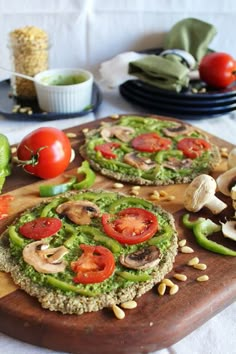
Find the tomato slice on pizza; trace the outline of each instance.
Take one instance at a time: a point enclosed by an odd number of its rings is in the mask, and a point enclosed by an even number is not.
[[[109,236],[115,239],[121,243],[131,245],[140,243],[145,241],[151,238],[158,230],[158,222],[157,218],[154,214],[147,210],[139,208],[126,208],[114,215],[108,214],[102,214],[102,223],[105,233]]]
[[[83,244],[81,244],[80,247],[83,251],[83,253],[77,260],[72,262],[71,265],[72,270],[77,274],[73,279],[75,283],[90,284],[99,283],[111,276],[115,268],[115,260],[112,252],[108,249],[102,246],[94,246]]]
[[[194,159],[202,155],[203,152],[210,149],[211,148],[211,144],[204,139],[199,138],[195,138],[187,137],[182,139],[178,142],[177,147],[178,149],[183,151],[184,155],[189,158]]]
[[[140,135],[139,135],[132,140],[131,144],[133,148],[139,151],[146,152],[156,152],[162,150],[166,150],[170,148],[172,143],[170,139],[159,136],[157,133],[145,133]]]

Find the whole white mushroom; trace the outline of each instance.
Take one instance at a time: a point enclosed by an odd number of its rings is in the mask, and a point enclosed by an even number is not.
[[[217,185],[214,178],[205,174],[203,174],[196,177],[189,185],[186,189],[184,195],[184,207],[189,211],[193,212],[197,212],[203,208],[204,206],[208,208],[214,214],[218,214],[228,206],[218,198],[215,195]]]

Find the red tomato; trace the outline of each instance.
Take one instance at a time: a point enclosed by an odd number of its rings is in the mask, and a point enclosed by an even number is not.
[[[109,236],[115,239],[123,244],[130,244],[128,245],[137,244],[143,242],[149,239],[157,232],[159,227],[157,217],[152,213],[144,209],[138,208],[126,208],[119,212],[115,215],[107,214],[102,214],[102,223],[105,233]]]
[[[115,260],[112,252],[108,249],[102,246],[92,246],[84,244],[81,244],[80,247],[83,251],[83,254],[75,261],[71,262],[71,269],[76,273],[77,273],[73,280],[75,283],[90,284],[95,283],[99,283],[111,276],[115,268]]]
[[[210,149],[211,145],[210,143],[203,139],[198,138],[194,138],[188,137],[190,138],[184,138],[178,142],[177,147],[180,150],[182,150],[185,156],[190,158],[193,159],[197,158],[197,157],[201,156],[202,152],[206,150]]]
[[[106,143],[95,146],[95,150],[98,151],[100,151],[103,156],[108,159],[112,159],[116,158],[117,155],[112,152],[112,150],[119,147],[120,145],[119,143],[109,142],[110,143]]]
[[[14,197],[10,195],[2,195],[4,196],[0,196],[0,220],[1,220],[7,217],[9,212],[10,202],[11,201],[15,198]]]
[[[60,230],[62,226],[62,223],[60,219],[56,218],[45,217],[41,217],[28,222],[27,222],[19,227],[19,232],[24,236],[27,238],[31,239],[38,240],[52,236]]]
[[[69,165],[72,151],[70,142],[65,133],[57,128],[49,127],[43,127],[33,131],[22,139],[18,147],[17,152],[18,163],[22,165],[25,171],[44,179],[52,178],[57,176],[64,172]]]
[[[204,56],[200,63],[199,68],[199,72],[201,80],[205,82],[210,86],[218,88],[224,88],[226,87],[236,80],[236,63],[233,57],[228,54],[220,52],[216,53],[211,53]]]
[[[156,152],[162,150],[166,150],[170,148],[171,144],[171,140],[166,138],[160,137],[158,134],[154,133],[144,133],[134,138],[131,143],[132,147],[137,150],[145,152]]]

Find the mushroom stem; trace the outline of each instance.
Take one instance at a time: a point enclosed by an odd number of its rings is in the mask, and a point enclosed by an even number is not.
[[[226,204],[214,195],[205,205],[213,214],[218,214],[222,211],[227,207],[227,204]]]

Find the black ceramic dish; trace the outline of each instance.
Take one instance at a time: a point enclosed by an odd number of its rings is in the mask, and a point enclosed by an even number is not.
[[[93,90],[91,106],[84,110],[80,112],[76,113],[56,113],[52,112],[50,113],[46,113],[41,111],[38,105],[37,100],[33,100],[29,101],[17,99],[13,97],[11,97],[10,93],[11,89],[9,80],[5,80],[0,82],[0,114],[10,119],[15,120],[20,120],[18,119],[27,120],[36,120],[41,121],[58,120],[62,119],[79,117],[84,116],[91,112],[95,112],[101,103],[102,101],[102,95],[101,91],[96,83],[93,84]],[[24,113],[12,112],[14,105],[20,105],[23,107],[31,107],[33,112],[31,115]]]

